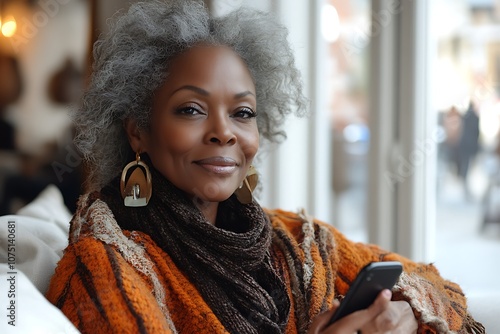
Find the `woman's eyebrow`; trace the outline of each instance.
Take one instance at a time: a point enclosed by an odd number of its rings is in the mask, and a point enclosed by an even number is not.
[[[190,90],[195,92],[201,95],[208,96],[210,95],[209,92],[199,87],[194,86],[190,85],[185,85],[175,90],[173,93],[176,93],[177,91],[184,90]]]
[[[255,94],[253,92],[246,90],[248,91],[246,91],[239,93],[235,94],[234,97],[235,99],[239,99],[244,97],[248,95],[251,95],[255,97]]]
[[[191,85],[185,85],[172,92],[175,93],[181,90],[190,90],[201,95],[208,96],[211,94],[207,91],[199,87]],[[235,94],[234,97],[236,99],[240,99],[249,95],[256,97],[254,93],[248,90],[240,93]]]

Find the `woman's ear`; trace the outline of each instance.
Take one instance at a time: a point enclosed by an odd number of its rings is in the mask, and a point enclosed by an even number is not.
[[[140,130],[137,124],[137,121],[132,119],[126,119],[122,122],[129,141],[129,143],[133,151],[142,153],[147,151],[147,140],[146,136],[143,131]]]

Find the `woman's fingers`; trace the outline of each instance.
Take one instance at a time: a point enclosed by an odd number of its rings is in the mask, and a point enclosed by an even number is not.
[[[392,295],[389,290],[383,290],[372,305],[366,309],[355,312],[338,320],[333,324],[327,327],[318,328],[322,331],[315,333],[328,334],[352,334],[361,329],[362,329],[365,324],[375,321],[376,317],[387,309]],[[329,322],[327,321],[322,325],[324,326]],[[330,317],[333,313],[333,312],[330,313]]]
[[[386,331],[391,330],[397,327],[397,326],[400,321],[401,315],[401,311],[398,307],[394,307],[394,303],[398,302],[392,302],[387,309],[382,312],[375,318],[374,325],[375,329],[379,331]]]
[[[385,289],[380,292],[375,301],[366,309],[355,312],[339,320],[338,323],[340,326],[344,327],[349,331],[345,333],[352,333],[365,328],[366,325],[374,322],[379,314],[383,313],[389,306],[392,295],[391,290]],[[334,333],[343,333],[345,332],[331,332]]]
[[[418,325],[410,305],[405,301],[397,301],[391,302],[392,293],[388,290],[383,290],[377,297],[373,304],[366,309],[358,311],[340,319],[328,327],[329,320],[339,305],[338,301],[334,302],[332,309],[318,316],[313,322],[308,332],[310,334],[352,334],[359,330],[364,334],[389,332],[395,334],[401,334],[416,333]]]
[[[374,322],[374,328],[379,331],[384,332],[407,334],[416,333],[418,327],[418,323],[408,302],[404,301],[395,301],[390,303],[388,308],[377,316]]]

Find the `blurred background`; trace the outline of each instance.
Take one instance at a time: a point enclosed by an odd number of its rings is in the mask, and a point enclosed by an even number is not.
[[[263,189],[259,199],[264,206],[294,210],[304,206],[309,213],[333,224],[353,240],[377,243],[414,259],[436,262],[444,275],[473,290],[499,289],[495,261],[500,255],[500,103],[500,0],[435,0],[431,1],[333,0],[287,2],[283,1],[207,0],[207,4],[217,16],[238,6],[247,5],[274,12],[290,28],[290,38],[297,53],[297,64],[304,74],[306,89],[311,100],[311,118],[287,122],[288,140],[280,147],[268,147],[263,154],[259,169],[263,177]],[[128,0],[0,0],[0,214],[13,213],[32,200],[50,183],[59,186],[69,210],[74,210],[77,198],[82,191],[83,167],[80,156],[72,144],[73,132],[68,112],[76,107],[90,73],[91,47],[96,38],[107,29],[107,21],[117,10],[128,8]]]
[[[434,0],[425,2],[425,25],[428,33],[421,37],[421,47],[425,48],[426,64],[419,69],[426,72],[424,85],[428,88],[426,108],[419,108],[414,112],[428,115],[428,127],[433,127],[434,136],[423,142],[433,145],[424,149],[423,162],[414,164],[417,169],[428,163],[431,174],[416,181],[428,183],[427,207],[432,209],[426,220],[429,230],[426,247],[432,249],[429,258],[434,261],[444,276],[461,283],[470,294],[488,291],[499,291],[497,259],[500,254],[500,148],[499,144],[500,42],[500,0]],[[369,25],[384,20],[372,10],[373,1],[366,0],[350,1],[330,0],[324,6],[325,15],[331,15],[329,22],[339,22],[339,33],[323,34],[328,43],[328,60],[331,64],[329,106],[332,133],[334,209],[335,224],[353,240],[371,241],[369,230],[370,216],[369,203],[375,194],[370,187],[370,170],[373,166],[370,156],[370,131],[374,124],[372,110],[373,82],[370,57],[372,50],[369,38],[359,41],[360,33],[369,36]],[[348,52],[355,45],[357,52]],[[400,108],[399,113],[409,112]]]

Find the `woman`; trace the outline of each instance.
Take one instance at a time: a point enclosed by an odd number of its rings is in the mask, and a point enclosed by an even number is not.
[[[151,1],[134,5],[115,25],[108,37],[97,43],[93,78],[76,119],[79,135],[79,145],[90,166],[89,185],[93,191],[81,197],[78,209],[71,223],[70,242],[51,282],[47,297],[65,313],[82,332],[95,333],[351,333],[360,330],[364,333],[436,333],[484,331],[467,313],[465,297],[458,286],[442,279],[432,265],[420,265],[371,245],[353,244],[332,227],[301,214],[262,209],[250,196],[255,177],[251,165],[262,140],[278,140],[283,119],[295,108],[300,114],[305,106],[299,78],[286,37],[286,30],[266,14],[242,9],[220,19],[211,18],[203,5],[196,1]],[[400,260],[406,271],[393,291],[384,290],[369,308],[352,314],[328,326],[328,321],[337,305],[334,299],[345,294],[360,268],[371,261]]]

